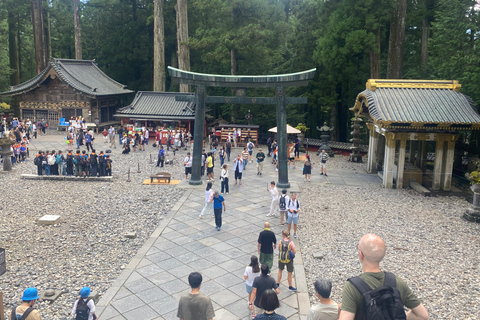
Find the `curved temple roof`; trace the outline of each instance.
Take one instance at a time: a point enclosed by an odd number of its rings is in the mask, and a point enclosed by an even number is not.
[[[314,77],[316,70],[316,68],[296,73],[276,75],[263,75],[259,76],[247,75],[225,75],[205,74],[177,69],[169,66],[168,69],[169,73],[178,83],[194,85],[216,86],[229,87],[265,87],[288,86],[303,86],[308,84],[308,81]]]
[[[460,86],[457,81],[429,81],[376,80],[370,79],[367,83],[367,89],[358,94],[355,105],[351,110],[359,116],[370,117],[375,123],[380,123],[384,126],[401,127],[430,127],[463,129],[472,127],[480,128],[480,116],[474,109],[473,101],[464,94],[457,92]],[[382,85],[377,84],[382,81]]]
[[[0,95],[6,95],[10,96],[19,95],[35,89],[43,83],[49,77],[52,68],[62,81],[74,89],[91,96],[100,96],[124,94],[132,93],[133,91],[126,89],[126,86],[117,82],[109,77],[102,71],[98,67],[94,60],[51,59],[47,67],[41,73],[29,80],[21,84],[10,87],[9,91],[0,93]]]

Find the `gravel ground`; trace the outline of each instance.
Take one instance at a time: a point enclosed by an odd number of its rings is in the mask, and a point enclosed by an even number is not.
[[[304,212],[299,231],[299,235],[309,289],[311,304],[319,303],[314,296],[313,283],[318,276],[331,279],[333,284],[332,297],[335,301],[340,302],[343,285],[347,278],[361,273],[361,267],[355,247],[362,235],[369,232],[378,234],[386,241],[387,255],[381,265],[382,270],[390,271],[403,278],[423,302],[432,319],[480,319],[480,310],[478,306],[480,299],[480,280],[478,276],[480,259],[480,225],[465,221],[461,217],[470,204],[462,198],[455,197],[427,198],[420,196],[411,190],[389,190],[381,188],[369,188],[304,184],[300,196]],[[361,164],[348,163],[344,157],[335,157],[329,161],[329,170],[342,169],[363,170]],[[324,259],[312,258],[315,253],[324,253]],[[317,193],[320,197],[308,197]]]
[[[65,292],[53,303],[39,301],[38,306],[43,319],[71,319],[69,314],[80,289],[84,286],[90,286],[94,292],[102,294],[106,291],[154,230],[167,212],[185,190],[169,186],[149,186],[140,184],[152,174],[160,171],[172,172],[172,179],[181,179],[183,175],[183,165],[167,166],[164,171],[150,164],[150,150],[156,161],[156,151],[149,145],[147,151],[121,155],[118,147],[112,155],[114,182],[73,182],[21,180],[19,176],[23,173],[33,173],[36,169],[31,161],[15,165],[13,172],[0,174],[0,183],[2,187],[2,203],[0,203],[0,248],[6,248],[7,273],[1,276],[0,288],[8,316],[13,305],[19,303],[24,289],[30,286],[36,286],[41,294],[50,287]],[[59,214],[62,219],[59,224],[48,226],[37,225],[37,220],[45,214]],[[132,231],[137,232],[137,239],[126,239],[123,234]],[[125,183],[128,166],[132,168],[131,183]],[[140,163],[141,173],[137,173],[137,163]],[[98,143],[97,150],[104,143]]]

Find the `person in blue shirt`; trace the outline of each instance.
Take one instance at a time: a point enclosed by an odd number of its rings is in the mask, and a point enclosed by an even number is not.
[[[214,193],[213,202],[214,212],[215,218],[215,222],[217,230],[220,231],[220,229],[222,225],[222,207],[224,212],[226,209],[226,207],[224,199],[222,195],[221,195],[217,192]]]
[[[92,135],[89,133],[91,132],[87,132],[84,137],[85,138],[86,148],[87,146],[87,151],[88,151],[92,150],[93,152],[92,141]]]
[[[164,168],[165,153],[165,149],[164,151],[163,146],[160,146],[159,152],[158,154],[158,158],[156,167],[159,167],[160,164],[162,168],[163,166]]]

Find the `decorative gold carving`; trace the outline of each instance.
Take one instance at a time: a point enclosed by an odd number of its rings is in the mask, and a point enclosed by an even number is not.
[[[385,139],[388,141],[395,140],[396,134],[391,132],[387,132],[386,134],[385,132]]]
[[[402,80],[380,79],[369,79],[366,84],[366,89],[373,91],[377,88],[410,88],[433,89],[450,89],[459,92],[461,85],[457,80]]]
[[[20,108],[23,109],[41,109],[60,110],[63,108],[90,108],[90,102],[82,101],[64,101],[53,103],[54,102],[31,101],[22,101],[24,102],[20,102]]]

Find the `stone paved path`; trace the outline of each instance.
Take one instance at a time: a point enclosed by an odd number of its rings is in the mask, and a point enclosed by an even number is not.
[[[204,205],[204,196],[205,184],[201,186],[190,186],[185,180],[175,187],[188,189],[183,195],[154,232],[97,304],[97,314],[100,320],[176,319],[179,298],[190,291],[187,278],[190,272],[199,271],[203,277],[201,291],[212,299],[216,315],[215,319],[225,320],[236,319],[251,319],[243,274],[252,254],[257,255],[257,239],[265,221],[270,221],[278,240],[282,229],[278,217],[266,218],[270,204],[270,194],[266,190],[267,184],[273,180],[277,181],[277,174],[267,158],[262,176],[257,176],[255,163],[249,163],[245,172],[242,186],[234,186],[233,165],[230,169],[230,195],[224,195],[227,209],[223,216],[222,230],[217,232],[212,214],[206,214],[202,220],[197,217]],[[289,292],[285,273],[282,280],[279,297],[282,306],[276,311],[290,320],[305,319],[310,305],[299,241],[302,235],[300,230],[298,239],[294,239],[297,249],[297,254],[295,260],[294,285],[299,291]],[[380,187],[380,180],[376,175],[360,174],[339,170],[329,172],[328,177],[320,176],[315,170],[310,183],[319,183],[358,186]],[[31,150],[40,149],[57,149],[65,147],[57,137],[47,136],[32,143]],[[290,190],[299,192],[303,179],[300,162],[296,168],[289,171]],[[275,259],[272,275],[276,280],[277,272],[277,264]],[[214,185],[214,190],[220,190],[220,183],[218,177]]]

